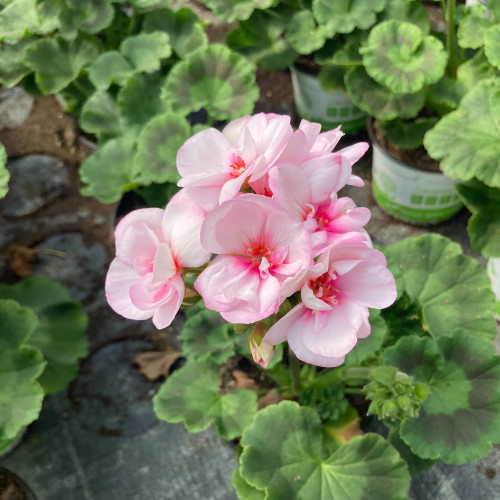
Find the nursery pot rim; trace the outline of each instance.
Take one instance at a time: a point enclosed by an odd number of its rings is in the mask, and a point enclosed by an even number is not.
[[[366,125],[368,135],[371,142],[378,147],[383,154],[393,162],[397,163],[399,166],[412,172],[430,174],[441,177],[447,177],[441,170],[437,171],[424,169],[414,165],[407,163],[400,159],[390,154],[390,153],[377,139],[374,132],[374,128],[373,124],[375,120],[375,118],[371,116],[367,116]]]

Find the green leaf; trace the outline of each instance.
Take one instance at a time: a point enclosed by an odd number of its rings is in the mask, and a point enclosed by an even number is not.
[[[78,360],[86,356],[88,352],[88,341],[85,333],[88,321],[87,316],[80,303],[70,301],[69,292],[67,288],[45,276],[38,276],[34,275],[13,285],[0,285],[0,298],[11,298],[16,300],[22,305],[32,308],[39,318],[38,325],[26,343],[40,350],[48,363],[38,381],[42,386],[46,394],[58,392],[64,389],[76,376],[78,369]]]
[[[155,116],[168,110],[164,102],[160,98],[160,90],[164,80],[160,73],[145,74],[139,73],[132,76],[118,94],[118,103],[122,124],[124,130],[131,129],[136,129],[143,126]]]
[[[138,138],[137,149],[134,159],[137,169],[141,174],[141,180],[144,184],[170,182],[177,182],[180,178],[176,165],[177,151],[191,135],[191,127],[182,114],[167,113],[153,118],[142,129]]]
[[[399,117],[408,119],[416,117],[423,106],[425,101],[425,92],[422,90],[412,94],[398,94],[378,83],[370,77],[362,67],[357,67],[347,73],[345,80],[347,93],[351,99],[358,107],[377,119],[384,120],[391,120]]]
[[[386,5],[387,0],[371,0],[369,3],[364,0],[342,0],[333,2],[330,0],[313,0],[312,5],[314,16],[319,23],[324,25],[330,37],[337,33],[351,33],[355,28],[366,29],[370,28],[376,21],[376,13],[381,12]]]
[[[199,432],[204,430],[214,423],[220,435],[225,439],[230,440],[240,435],[245,427],[252,421],[257,410],[257,397],[255,393],[247,389],[238,389],[232,393],[220,395],[218,389],[219,369],[217,364],[209,361],[189,362],[170,376],[153,399],[155,412],[159,419],[172,423],[183,422],[189,432]]]
[[[120,123],[119,119],[120,115],[117,103],[109,93],[104,91],[97,91],[89,97],[82,107],[80,118],[80,125],[83,130],[88,133],[92,133],[101,136],[115,136],[120,135],[121,131]]]
[[[8,184],[10,177],[10,175],[6,167],[7,159],[7,155],[4,147],[0,142],[0,199],[6,196],[8,189]]]
[[[190,360],[198,361],[211,360],[219,364],[223,363],[235,354],[235,342],[232,325],[223,319],[220,314],[205,308],[193,315],[188,317],[181,331],[182,347],[183,354]]]
[[[98,50],[92,43],[82,39],[69,42],[60,38],[45,38],[37,41],[27,47],[25,51],[26,57],[25,59],[26,65],[36,72],[36,79],[37,83],[44,94],[54,94],[61,91],[77,78],[83,68],[91,63],[98,56]]]
[[[208,44],[208,38],[204,30],[195,13],[190,8],[182,8],[174,12],[169,9],[158,10],[145,16],[142,27],[144,32],[160,31],[168,34],[172,48],[180,58],[184,58],[190,53],[197,49],[206,47]]]
[[[277,405],[270,406],[260,411],[250,426],[245,429],[241,442],[243,449],[240,459],[240,474],[249,484],[260,489],[266,489],[266,499],[279,500],[286,498],[331,500],[335,499],[350,500],[406,499],[409,486],[410,478],[406,466],[392,446],[379,435],[369,434],[350,440],[329,456],[325,453],[320,419],[314,410],[289,401],[284,401]]]
[[[107,141],[98,151],[90,156],[82,163],[79,171],[81,180],[86,185],[81,190],[82,196],[93,196],[103,203],[112,203],[118,201],[124,192],[131,190],[137,186],[140,174],[133,160],[135,149],[134,137],[129,133],[128,135]]]
[[[92,63],[88,69],[89,74],[89,78],[93,85],[99,90],[107,90],[111,84],[115,83],[119,85],[123,85],[131,75],[135,73],[134,69],[126,59],[117,51],[109,51],[102,54]]]
[[[14,439],[22,428],[36,419],[41,409],[44,392],[40,385],[36,380],[42,372],[45,364],[41,352],[35,348],[25,345],[24,342],[30,337],[37,325],[38,320],[35,314],[31,309],[21,306],[15,301],[1,299],[0,305],[0,440],[5,441]]]
[[[442,118],[434,128],[426,134],[424,141],[425,146],[430,156],[441,161],[440,167],[443,172],[450,177],[466,181],[475,177],[491,187],[500,187],[500,127],[498,121],[500,114],[500,78],[481,81],[464,96],[458,109]]]
[[[405,121],[398,119],[390,121],[380,121],[378,122],[380,130],[387,139],[401,149],[409,150],[418,148],[422,146],[425,133],[433,127],[439,119],[436,117],[428,117],[424,118],[419,118],[409,121]]]
[[[13,285],[0,284],[0,299],[11,299],[15,300],[24,306],[31,308],[36,312],[63,302],[67,302],[71,301],[69,290],[62,284],[46,276],[40,275],[35,275],[28,278],[24,279]]]
[[[464,84],[457,80],[446,77],[442,77],[437,83],[432,85],[429,87],[428,98],[429,103],[439,116],[442,116],[456,109],[467,90]]]
[[[447,54],[441,42],[433,36],[426,36],[417,25],[410,23],[391,20],[379,24],[372,29],[366,43],[360,50],[367,73],[379,83],[400,94],[411,94],[423,89],[425,85],[435,83],[444,75],[447,59]]]
[[[321,48],[325,43],[327,36],[325,28],[320,25],[318,26],[311,11],[307,10],[303,10],[294,14],[288,23],[288,27],[286,35],[291,46],[300,54],[309,54]]]
[[[500,257],[500,189],[490,187],[474,179],[465,183],[457,184],[457,191],[460,197],[472,215],[468,223],[467,229],[471,245],[482,254],[485,258],[496,257]]]
[[[0,44],[0,84],[10,87],[17,85],[22,79],[25,76],[31,72],[24,62],[26,47],[35,41],[31,38],[27,38],[22,40],[14,45]]]
[[[177,64],[169,73],[162,91],[162,97],[172,110],[186,114],[205,108],[208,114],[213,118],[221,120],[232,119],[251,113],[260,92],[255,80],[255,67],[242,56],[221,45],[214,44],[189,54],[186,59]]]
[[[469,90],[477,84],[481,80],[497,77],[500,77],[500,72],[490,64],[485,55],[483,50],[476,53],[473,57],[458,67],[457,74],[457,80]]]
[[[133,65],[137,71],[148,73],[154,72],[160,69],[161,64],[161,60],[171,56],[171,48],[168,34],[157,31],[149,33],[143,33],[126,38],[120,45],[120,51]]]
[[[380,310],[372,309],[370,312],[370,316],[369,320],[371,327],[371,332],[369,336],[358,340],[355,346],[346,357],[344,364],[347,365],[359,365],[368,358],[377,352],[381,347],[387,334],[388,330],[386,323],[380,314]]]
[[[406,293],[412,302],[420,304],[422,312],[422,325],[433,336],[453,335],[463,332],[490,340],[496,337],[496,328],[493,316],[495,303],[487,275],[476,260],[463,255],[459,245],[438,234],[426,234],[416,238],[407,238],[384,249],[389,268],[395,277],[399,297]]]
[[[248,19],[254,10],[255,9],[265,10],[272,6],[275,2],[275,0],[201,0],[201,2],[207,6],[218,17],[228,22],[236,20],[242,21]]]
[[[283,18],[279,14],[279,10],[272,10],[279,15],[266,15],[263,11],[256,10],[248,20],[240,22],[238,28],[230,32],[226,39],[227,45],[232,49],[242,54],[266,70],[275,70],[284,69],[291,65],[296,58],[297,54],[284,35],[287,25],[287,17]]]
[[[232,478],[232,484],[236,490],[237,495],[240,500],[265,500],[266,495],[264,490],[260,490],[249,484],[246,480],[242,478],[239,468],[234,471]]]
[[[38,24],[38,20],[36,0],[14,0],[1,10],[0,15],[0,41],[4,41],[8,44],[13,44],[17,42],[28,33],[36,31]]]
[[[482,5],[476,5],[469,7],[469,13],[460,20],[457,35],[458,44],[463,48],[471,48],[476,49],[481,48],[484,44],[484,34],[491,24],[489,20],[484,17],[486,11],[486,7]]]
[[[487,29],[484,35],[484,48],[485,54],[489,62],[494,66],[500,70],[500,54],[498,49],[500,46],[500,23]]]
[[[492,443],[500,441],[500,357],[496,355],[492,343],[463,333],[458,333],[452,336],[444,336],[437,339],[437,344],[428,338],[409,337],[402,339],[394,346],[385,351],[386,361],[428,385],[430,390],[428,397],[423,401],[419,416],[415,419],[406,420],[401,426],[400,435],[403,441],[408,444],[413,452],[425,459],[440,459],[449,464],[458,464],[475,461],[488,453]]]
[[[115,12],[110,0],[65,0],[71,16],[78,28],[85,33],[96,34],[108,27],[112,23]]]
[[[418,26],[424,33],[428,33],[430,30],[430,25],[429,16],[426,9],[422,3],[418,1],[406,0],[392,0],[388,2],[387,6],[383,12],[381,20],[393,20],[411,23]]]

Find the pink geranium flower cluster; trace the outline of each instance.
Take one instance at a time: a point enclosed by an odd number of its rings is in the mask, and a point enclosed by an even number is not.
[[[208,129],[195,134],[179,150],[177,160],[181,190],[164,209],[145,209],[132,212],[121,221],[116,230],[116,257],[112,263],[106,281],[106,292],[109,303],[116,312],[130,319],[152,319],[157,328],[165,328],[171,323],[185,298],[186,286],[183,278],[186,272],[199,274],[193,286],[207,306],[232,323],[257,324],[258,338],[250,343],[255,360],[265,367],[272,354],[272,346],[287,340],[295,355],[304,362],[324,367],[339,366],[359,339],[369,335],[368,308],[386,308],[397,298],[394,278],[387,268],[383,254],[373,248],[364,227],[370,217],[369,210],[338,194],[345,185],[363,186],[363,181],[352,173],[352,166],[369,147],[365,142],[332,152],[343,134],[339,128],[321,134],[321,125],[303,120],[297,130],[293,130],[288,116],[261,113],[230,122],[222,131]],[[277,313],[285,299],[293,306],[282,318]]]

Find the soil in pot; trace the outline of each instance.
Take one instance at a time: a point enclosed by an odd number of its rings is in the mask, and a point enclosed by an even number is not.
[[[37,500],[31,489],[15,474],[4,468],[0,468],[0,500]]]

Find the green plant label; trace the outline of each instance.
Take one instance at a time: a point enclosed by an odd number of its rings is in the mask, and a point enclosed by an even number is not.
[[[291,67],[294,98],[297,109],[299,113],[302,117],[311,121],[321,122],[324,127],[331,128],[343,124],[343,131],[353,131],[364,126],[366,118],[366,113],[358,108],[350,99],[343,89],[335,91],[326,91],[321,88],[318,78],[314,76]]]
[[[391,214],[401,219],[419,223],[435,223],[446,219],[458,212],[463,205],[457,195],[454,181],[438,172],[421,171],[406,165],[391,157],[374,142],[373,147],[373,191],[376,200],[382,208]]]

